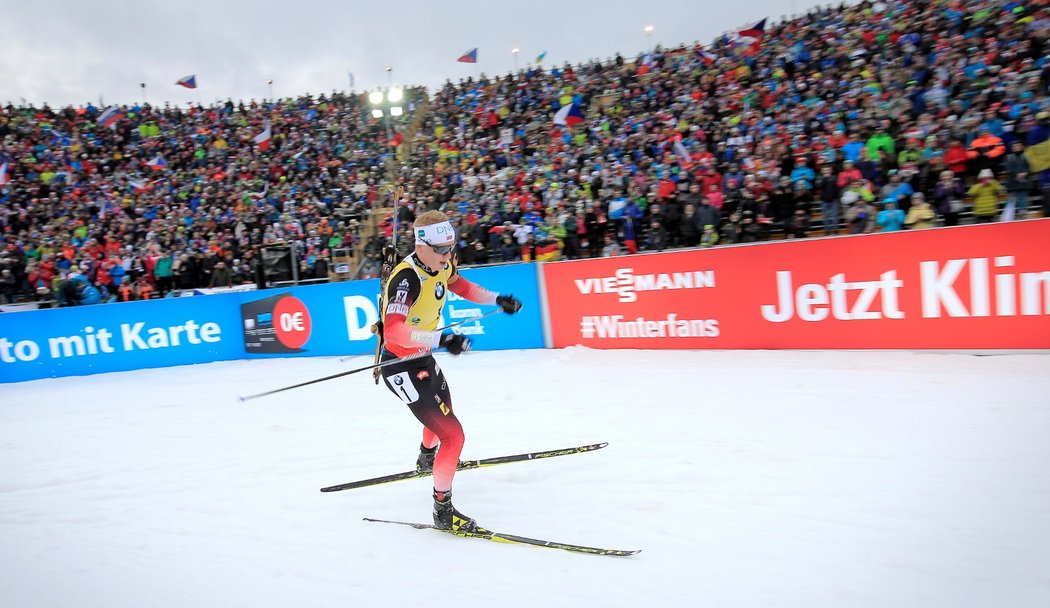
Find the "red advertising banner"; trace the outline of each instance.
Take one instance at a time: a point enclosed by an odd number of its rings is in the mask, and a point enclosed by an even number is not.
[[[543,270],[554,347],[583,345],[595,348],[690,349],[1050,349],[1050,219],[1038,220],[706,249],[544,264]]]

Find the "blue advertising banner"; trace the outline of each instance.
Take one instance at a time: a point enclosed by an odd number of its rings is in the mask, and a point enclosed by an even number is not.
[[[337,356],[371,353],[376,345],[370,327],[378,318],[378,280],[369,280],[282,289],[0,314],[0,382],[15,382],[35,379],[262,357]],[[478,350],[543,348],[541,310],[535,265],[518,265],[463,270],[464,276],[498,293],[514,293],[525,307],[517,316],[496,315],[457,326],[454,330],[470,336]],[[442,325],[468,319],[495,308],[466,302],[450,292]]]

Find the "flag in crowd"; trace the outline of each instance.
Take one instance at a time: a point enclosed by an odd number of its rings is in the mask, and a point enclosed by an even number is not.
[[[195,75],[188,75],[178,80],[175,84],[186,88],[193,89],[197,88],[196,80],[195,79]]]
[[[158,155],[145,164],[154,171],[166,169],[168,163],[164,158]]]
[[[0,187],[6,184],[10,181],[10,177],[8,175],[8,164],[9,163],[5,162],[0,165]]]
[[[561,108],[554,116],[554,124],[567,126],[571,127],[584,121],[585,117],[578,104],[570,103]]]
[[[737,42],[744,45],[742,54],[746,56],[757,54],[761,49],[762,42],[764,35],[767,18],[763,18],[762,20],[745,27],[737,33]]]
[[[111,106],[106,109],[99,115],[98,122],[103,128],[114,128],[118,120],[123,117],[123,112],[118,106]]]
[[[1050,126],[1043,124],[1044,120],[1050,116],[1047,112],[1038,112],[1037,117],[1038,121],[1027,135],[1027,145],[1024,152],[1029,163],[1031,172],[1040,173],[1050,169]]]
[[[653,54],[646,53],[643,57],[636,71],[636,75],[641,76],[649,73],[656,64],[656,60]]]
[[[260,151],[266,151],[269,147],[272,136],[271,123],[266,121],[264,130],[253,138],[254,143],[257,145]]]
[[[70,146],[72,142],[72,138],[69,136],[64,134],[59,131],[53,129],[50,133],[53,143],[65,148]]]
[[[673,150],[678,157],[679,161],[683,168],[688,169],[692,166],[692,158],[688,150],[683,143],[682,140],[681,134],[677,134],[674,139]]]
[[[543,51],[537,56],[535,60],[537,64],[541,64],[545,58],[547,51]]]
[[[147,188],[146,184],[140,180],[129,180],[128,184],[131,186],[134,193],[139,194],[145,192]]]
[[[714,65],[717,62],[718,56],[708,51],[700,50],[698,54],[701,60],[708,66]]]
[[[253,200],[258,201],[261,199],[265,198],[268,191],[268,187],[269,183],[268,181],[264,182],[264,189],[260,192],[254,192],[249,195]]]
[[[458,62],[467,63],[477,63],[478,48],[476,47],[461,55],[457,60]]]

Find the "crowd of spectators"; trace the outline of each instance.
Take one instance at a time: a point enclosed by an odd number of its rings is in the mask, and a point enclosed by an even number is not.
[[[1025,154],[1026,145],[1044,140],[1050,125],[1048,39],[1050,10],[1044,2],[897,0],[821,8],[769,28],[758,45],[726,35],[712,45],[659,49],[628,62],[623,57],[543,70],[533,67],[498,78],[449,82],[432,97],[427,127],[399,177],[415,206],[446,208],[460,231],[459,256],[462,264],[540,258],[553,249],[568,258],[827,234],[855,233],[1023,218],[1037,212],[1027,195],[1038,195],[1046,217],[1050,171],[1032,172]],[[585,121],[572,127],[555,124],[552,116],[570,102],[585,111]]]
[[[23,299],[56,299],[60,304],[94,301],[121,301],[162,297],[180,290],[255,282],[256,247],[279,243],[294,243],[300,262],[300,278],[328,277],[327,262],[333,250],[350,246],[360,238],[360,225],[377,196],[383,196],[387,162],[393,153],[384,123],[373,118],[358,96],[337,93],[270,102],[225,102],[209,107],[131,106],[109,129],[98,122],[105,109],[93,106],[60,109],[8,106],[0,109],[0,164],[7,164],[0,189],[1,273],[0,304]],[[269,123],[272,136],[268,142],[255,141]],[[412,118],[408,111],[392,128]]]
[[[408,226],[417,210],[445,209],[458,228],[461,264],[593,256],[827,234],[856,233],[1050,216],[1050,170],[1033,170],[1026,150],[1050,134],[1050,64],[1047,57],[1050,17],[1048,2],[899,0],[828,6],[768,27],[758,43],[727,34],[711,44],[652,50],[629,62],[622,57],[545,69],[533,66],[505,76],[449,82],[431,95],[422,128],[405,142],[409,155],[386,172],[393,146],[357,96],[304,97],[273,104],[227,104],[189,109],[132,107],[112,131],[95,124],[100,107],[60,110],[6,107],[0,114],[0,158],[8,161],[13,179],[0,189],[0,224],[6,249],[0,258],[4,298],[52,293],[63,276],[79,272],[107,298],[129,299],[151,293],[252,280],[253,247],[279,241],[300,242],[301,274],[323,276],[331,249],[356,240],[355,222],[373,207],[388,177],[405,189],[404,203],[368,248],[363,277],[377,275],[382,246],[396,231],[403,254],[413,247]],[[585,118],[574,126],[555,124],[554,115],[568,104],[576,104]],[[275,138],[267,151],[253,143],[269,120]],[[168,164],[157,172],[146,165],[159,155]],[[393,129],[401,132],[414,115],[409,111]]]

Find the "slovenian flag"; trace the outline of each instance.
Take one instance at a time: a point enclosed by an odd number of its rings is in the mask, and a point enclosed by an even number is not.
[[[476,47],[461,55],[457,60],[458,62],[467,63],[476,63],[477,61],[478,48]]]
[[[147,166],[156,171],[162,170],[166,168],[168,164],[164,158],[158,155],[154,158],[145,164]]]
[[[558,110],[554,117],[554,124],[572,127],[584,121],[585,117],[578,104],[570,103]]]
[[[6,185],[10,180],[8,173],[8,164],[9,163],[5,162],[0,165],[0,186]]]
[[[195,75],[190,75],[182,78],[178,80],[175,84],[186,88],[193,89],[197,88],[196,80],[195,79]]]
[[[260,151],[266,151],[269,147],[272,136],[271,123],[266,120],[264,131],[254,137],[253,140],[258,147]]]
[[[103,111],[99,116],[98,120],[98,124],[105,128],[114,128],[117,122],[123,115],[122,110],[116,106],[111,106]]]

